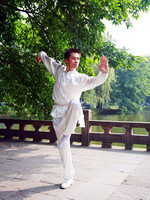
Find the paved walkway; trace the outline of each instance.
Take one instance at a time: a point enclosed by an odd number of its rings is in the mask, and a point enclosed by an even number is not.
[[[150,200],[150,153],[140,150],[127,151],[123,149],[102,149],[98,147],[88,147],[88,148],[77,146],[72,146],[72,150],[74,165],[76,170],[75,181],[71,188],[64,190],[59,189],[60,184],[63,180],[62,175],[63,171],[58,151],[55,145],[12,142],[4,142],[0,141],[0,200],[79,200]]]

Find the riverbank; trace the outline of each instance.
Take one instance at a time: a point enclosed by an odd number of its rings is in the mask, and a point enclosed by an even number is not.
[[[103,109],[105,108],[100,109],[96,108],[98,109],[93,109],[94,111],[101,115],[102,113],[104,115],[109,114],[107,115],[120,114],[121,112],[121,110],[119,109],[110,109],[112,108],[105,109],[107,108]]]

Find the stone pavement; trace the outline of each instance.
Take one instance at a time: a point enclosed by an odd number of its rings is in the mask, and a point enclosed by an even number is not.
[[[75,181],[71,188],[64,190],[59,189],[60,184],[63,180],[63,170],[56,145],[42,144],[11,142],[0,141],[0,200],[76,200],[150,200],[150,153],[143,150],[135,149],[137,150],[128,151],[120,148],[106,149],[99,148],[98,146],[90,147],[72,146],[73,161],[76,170]]]

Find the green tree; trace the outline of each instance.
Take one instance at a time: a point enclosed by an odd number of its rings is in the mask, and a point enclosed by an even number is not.
[[[111,103],[119,106],[119,108],[127,112],[133,112],[138,110],[141,108],[140,105],[145,102],[146,97],[149,96],[150,92],[150,81],[149,83],[150,77],[150,63],[148,60],[147,62],[139,64],[134,67],[134,70],[128,69],[116,69],[115,71],[116,77],[116,81],[113,83],[112,88],[112,92],[110,96],[111,98]]]
[[[0,101],[5,102],[16,111],[18,115],[28,117],[28,114],[37,116],[39,118],[43,118],[48,119],[52,103],[52,90],[54,79],[45,69],[42,64],[35,63],[35,58],[34,54],[42,50],[44,50],[49,55],[57,60],[63,60],[63,53],[66,48],[71,47],[76,47],[81,49],[83,55],[79,71],[89,74],[93,73],[89,66],[85,67],[86,58],[93,55],[95,59],[99,59],[101,55],[105,54],[109,59],[110,64],[113,68],[124,66],[125,63],[127,67],[131,67],[136,58],[129,54],[124,50],[119,50],[111,43],[103,40],[102,36],[105,26],[102,21],[104,18],[113,21],[114,24],[119,24],[123,22],[130,26],[129,14],[136,19],[140,11],[146,11],[150,5],[150,1],[131,1],[127,0],[121,1],[116,0],[112,1],[108,1],[104,0],[100,1],[96,0],[81,1],[77,0],[55,0],[51,1],[47,0],[25,0],[21,1],[17,0],[8,0],[10,1],[0,0],[0,54]]]
[[[109,72],[109,76],[105,83],[95,88],[95,92],[97,100],[97,107],[99,103],[100,104],[102,108],[103,106],[107,107],[109,106],[110,96],[110,94],[112,90],[112,83],[115,79],[114,69],[112,68],[110,68]]]

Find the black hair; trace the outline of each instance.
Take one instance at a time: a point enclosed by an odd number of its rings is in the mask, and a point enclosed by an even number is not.
[[[72,53],[76,53],[80,54],[81,57],[81,53],[78,49],[74,48],[69,48],[69,50],[68,48],[64,54],[64,58],[66,59],[70,59],[69,58],[71,54]]]

